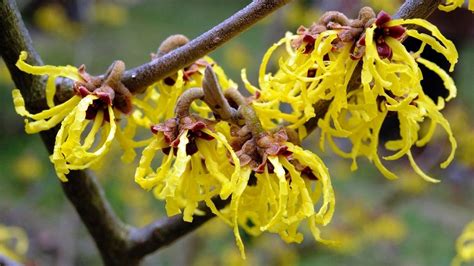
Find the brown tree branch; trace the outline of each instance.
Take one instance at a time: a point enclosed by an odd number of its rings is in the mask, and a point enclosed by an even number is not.
[[[94,240],[102,256],[104,262],[108,265],[121,265],[129,260],[115,261],[121,259],[127,259],[120,252],[127,243],[128,228],[117,218],[104,195],[102,187],[90,171],[72,171],[68,176],[69,182],[61,183],[64,192],[75,208]],[[25,98],[27,108],[34,113],[46,107],[44,96],[45,81],[42,77],[28,74],[19,70],[15,65],[21,51],[27,51],[29,55],[28,62],[33,65],[43,65],[42,61],[33,46],[31,39],[18,11],[15,1],[11,0],[2,0],[0,7],[0,52],[9,70],[16,87],[20,89]],[[46,147],[51,155],[53,150],[57,127],[48,131],[41,132],[41,136]],[[129,265],[136,264],[133,260]]]
[[[292,0],[254,0],[248,5],[216,26],[186,44],[167,53],[147,63],[129,70],[125,72],[121,81],[133,94],[142,93],[146,88],[157,81],[166,77],[189,65],[218,48],[220,46],[272,13]],[[68,78],[58,78],[57,83],[60,99],[64,98],[64,100],[71,97],[73,83]]]
[[[394,18],[410,19],[415,18],[420,18],[425,19],[429,17],[437,8],[443,1],[441,0],[407,0],[399,9],[394,16]]]
[[[38,110],[44,102],[44,81],[38,76],[26,74],[18,69],[15,65],[21,51],[28,51],[29,55],[27,62],[33,65],[42,65],[43,63],[41,59],[32,45],[32,41],[18,11],[15,0],[1,0],[0,5],[0,53],[4,60],[14,82],[17,87],[21,89],[27,104],[30,108]]]
[[[130,91],[135,94],[143,92],[149,86],[159,80],[164,78],[189,65],[211,52],[231,39],[244,31],[279,8],[293,0],[254,0],[248,5],[216,26],[186,44],[167,53],[147,63],[129,70],[125,72],[121,81]],[[66,78],[61,78],[56,81],[60,94],[64,94],[64,99],[70,97],[72,92],[72,82]]]
[[[125,251],[128,247],[129,243],[128,236],[132,227],[123,223],[117,216],[110,205],[106,197],[103,189],[98,180],[92,172],[88,170],[72,171],[67,175],[69,182],[61,182],[62,189],[73,206],[92,237],[101,255],[103,261],[105,265],[138,265],[141,258],[130,258]],[[52,130],[41,132],[41,136],[44,143],[50,154],[52,154],[57,130],[53,129]]]

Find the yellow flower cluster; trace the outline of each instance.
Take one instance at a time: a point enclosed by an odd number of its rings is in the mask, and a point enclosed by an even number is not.
[[[204,58],[147,88],[142,97],[129,97],[130,106],[123,107],[123,103],[115,101],[123,89],[118,81],[124,66],[120,63],[114,64],[102,80],[89,76],[83,68],[44,66],[32,66],[25,63],[27,53],[22,53],[16,65],[23,71],[37,75],[48,75],[46,90],[48,109],[34,115],[26,110],[25,103],[19,90],[13,90],[16,112],[25,117],[26,133],[36,133],[60,125],[51,159],[61,180],[67,181],[66,176],[70,170],[86,169],[101,162],[107,153],[114,138],[118,140],[124,151],[122,158],[125,162],[134,160],[136,148],[145,147],[135,174],[135,180],[144,190],[152,190],[157,199],[166,201],[166,213],[170,216],[182,213],[185,221],[192,222],[194,215],[200,215],[199,203],[203,202],[219,217],[232,226],[241,254],[245,256],[243,244],[239,231],[239,226],[254,236],[266,231],[279,234],[286,242],[302,242],[303,236],[299,226],[306,220],[315,239],[323,242],[318,225],[329,224],[334,211],[335,199],[328,171],[319,157],[289,142],[284,136],[278,144],[272,143],[273,139],[251,134],[239,139],[232,127],[247,127],[232,120],[224,121],[215,116],[202,95],[186,102],[193,113],[178,113],[180,100],[188,90],[191,94],[204,84],[205,69],[214,71],[218,88],[223,88],[224,92],[236,86],[210,58]],[[65,77],[75,81],[74,96],[60,105],[54,102],[56,91],[55,81],[57,77]],[[151,129],[155,135],[151,138],[139,141],[134,140],[139,128]],[[162,150],[161,166],[152,168],[153,161]],[[229,203],[222,210],[213,202],[218,198]],[[123,128],[117,118],[121,114],[126,114]],[[245,147],[254,147],[263,146],[249,151]],[[238,100],[238,105],[246,104],[244,100]],[[252,158],[250,163],[242,158]]]
[[[240,169],[240,164],[238,159],[223,134],[218,131],[214,133],[208,129],[201,131],[210,137],[189,139],[192,131],[201,132],[200,129],[188,129],[183,131],[177,139],[177,148],[171,146],[166,142],[164,133],[158,132],[156,138],[145,148],[135,175],[135,181],[143,188],[147,190],[153,189],[156,197],[166,201],[166,209],[169,216],[179,214],[183,208],[185,221],[192,222],[194,214],[200,201],[210,200],[213,196],[221,195],[226,198],[232,193],[229,176],[234,180],[239,179]],[[163,157],[161,165],[155,170],[149,166],[158,151],[165,148],[170,148]],[[189,146],[191,140],[197,149],[196,152],[190,155]],[[227,151],[231,154],[232,164],[227,157]],[[222,123],[215,126],[219,128],[226,125]]]
[[[6,226],[0,224],[0,255],[3,255],[15,261],[20,261],[18,262],[24,261],[26,253],[28,249],[29,243],[28,238],[25,232],[22,228],[14,226]]]
[[[388,14],[381,12],[376,18],[374,13],[371,18],[369,9],[362,9],[358,20],[347,20],[342,14],[334,13],[309,28],[300,28],[297,35],[288,34],[281,40],[270,48],[263,58],[259,76],[259,89],[248,82],[244,70],[242,77],[247,89],[254,94],[256,99],[253,104],[265,128],[274,128],[277,124],[288,123],[290,128],[298,129],[300,138],[305,137],[306,133],[305,123],[310,119],[317,116],[314,107],[328,106],[323,118],[318,121],[318,126],[321,130],[320,146],[323,150],[326,142],[339,155],[353,160],[352,170],[357,169],[356,157],[363,156],[371,160],[386,177],[392,179],[397,177],[383,165],[378,150],[380,129],[388,114],[397,114],[400,122],[400,139],[385,143],[385,148],[395,153],[382,158],[386,160],[397,160],[406,154],[416,174],[433,183],[437,181],[426,175],[418,166],[414,160],[410,149],[414,146],[424,146],[430,141],[437,126],[441,126],[448,135],[452,150],[447,159],[441,165],[444,169],[452,160],[457,146],[448,122],[439,111],[444,108],[445,103],[456,96],[456,88],[452,79],[444,70],[432,62],[420,56],[427,45],[447,58],[452,72],[457,60],[458,54],[453,43],[445,38],[434,25],[423,19],[392,20]],[[419,64],[438,74],[449,93],[446,99],[439,98],[435,102],[427,96],[421,86],[422,75]],[[283,44],[287,52],[278,59],[278,71],[274,74],[265,72],[272,53]],[[400,42],[408,36],[420,40],[422,44],[417,52],[409,52]],[[335,138],[344,138],[350,140],[351,144],[350,150],[339,147]],[[422,122],[429,119],[430,124],[428,130],[422,137],[419,132]],[[414,25],[423,28],[427,33],[404,27]]]
[[[212,58],[206,56],[187,67],[178,71],[175,75],[160,80],[148,87],[142,95],[138,95],[132,98],[134,108],[123,130],[118,132],[117,137],[124,151],[122,158],[124,162],[132,162],[136,155],[135,149],[149,144],[152,139],[147,139],[140,141],[134,141],[138,128],[144,128],[148,130],[151,126],[157,124],[174,117],[174,108],[180,95],[185,91],[194,87],[200,87],[202,83],[205,66],[211,66],[224,90],[236,86],[234,82],[228,78],[220,66],[216,64]],[[192,109],[202,117],[209,118],[212,113],[208,106],[200,102],[192,102]]]
[[[297,35],[288,34],[268,50],[263,59],[259,72],[259,87],[250,84],[242,70],[244,85],[253,95],[248,100],[238,93],[236,86],[209,57],[201,59],[147,88],[141,96],[134,96],[120,81],[125,67],[122,61],[116,61],[104,77],[91,77],[83,68],[44,66],[32,66],[25,63],[26,53],[21,54],[17,64],[18,68],[30,74],[47,75],[46,98],[49,109],[36,114],[28,112],[19,90],[12,91],[16,112],[25,117],[26,133],[36,133],[60,125],[51,159],[61,181],[67,181],[66,175],[72,170],[86,169],[103,161],[115,137],[124,151],[122,158],[126,163],[134,160],[137,148],[145,146],[134,177],[136,182],[145,190],[153,190],[155,197],[166,202],[166,210],[169,217],[182,213],[184,221],[192,222],[195,215],[202,215],[200,202],[233,228],[237,244],[244,258],[244,247],[239,231],[240,227],[252,236],[267,232],[278,233],[285,242],[300,242],[304,239],[299,226],[306,221],[314,238],[324,243],[333,243],[322,239],[320,229],[331,221],[335,206],[335,198],[328,170],[320,158],[297,145],[307,134],[306,123],[319,115],[315,111],[327,106],[325,114],[318,122],[321,133],[321,148],[327,142],[337,154],[353,160],[352,170],[357,168],[356,157],[365,156],[388,178],[397,177],[384,166],[378,153],[379,132],[388,114],[397,114],[400,122],[400,139],[387,142],[385,148],[395,153],[382,159],[395,161],[406,154],[415,172],[427,180],[436,182],[421,170],[413,159],[411,147],[427,145],[439,124],[447,133],[453,150],[441,166],[446,167],[453,158],[456,144],[448,122],[440,112],[446,102],[456,96],[456,87],[447,73],[435,64],[421,57],[426,44],[445,56],[453,68],[457,61],[458,54],[453,44],[442,35],[435,26],[422,19],[393,20],[383,11],[376,17],[372,10],[364,8],[356,20],[349,20],[339,13],[331,11],[308,29],[300,28]],[[434,101],[425,94],[421,85],[422,76],[419,63],[438,74],[449,92],[448,98]],[[74,96],[60,105],[55,103],[56,77],[65,77],[74,80]],[[267,67],[275,50],[284,45],[287,53],[278,59],[279,70],[274,74],[267,72]],[[407,35],[423,42],[418,51],[411,53],[400,43]],[[139,141],[135,140],[139,128],[152,129],[153,137]],[[346,138],[352,143],[349,152],[338,146],[334,138]],[[420,137],[421,123],[428,118],[430,123],[426,133]],[[405,28],[406,24],[424,27],[429,34]],[[161,160],[160,166],[152,167],[156,160]],[[226,203],[224,207],[215,205],[218,201]],[[122,126],[118,119],[123,115],[125,119]]]
[[[303,235],[299,230],[300,225],[305,219],[314,238],[318,241],[328,244],[333,242],[322,239],[318,225],[326,225],[331,221],[334,211],[335,199],[328,171],[321,160],[314,154],[299,147],[287,142],[288,151],[292,152],[292,159],[305,163],[311,173],[317,176],[318,182],[313,181],[307,177],[299,170],[283,155],[269,156],[268,160],[274,168],[270,172],[268,164],[262,173],[255,173],[256,184],[252,186],[247,185],[252,173],[248,166],[243,168],[243,172],[236,185],[236,190],[233,194],[229,210],[223,210],[218,216],[222,217],[230,224],[234,226],[234,233],[237,239],[237,243],[243,254],[243,245],[239,236],[237,223],[250,234],[256,236],[265,231],[278,233],[283,240],[289,243],[293,242],[300,243],[303,239]]]
[[[456,242],[456,248],[457,254],[451,263],[451,266],[459,266],[466,262],[474,262],[474,221],[471,221],[469,224],[468,223],[459,237]]]
[[[167,141],[169,129],[179,122],[173,118],[160,126],[153,141],[145,148],[135,175],[135,181],[145,189],[152,189],[156,197],[166,201],[166,209],[169,216],[183,212],[183,220],[191,222],[194,215],[199,215],[198,203],[204,201],[211,210],[233,228],[237,243],[243,257],[245,257],[244,248],[239,231],[239,226],[252,235],[258,235],[266,231],[277,233],[287,242],[302,242],[303,236],[298,230],[302,221],[306,220],[315,238],[319,241],[328,242],[322,239],[317,225],[325,225],[329,223],[334,212],[335,198],[328,172],[322,161],[314,154],[288,142],[285,143],[292,156],[272,155],[267,157],[268,162],[261,173],[255,172],[249,164],[242,165],[236,153],[230,144],[232,139],[228,122],[221,121],[211,128],[206,126],[201,122],[189,121],[187,125],[181,125],[182,128],[187,128],[174,137],[174,141]],[[160,165],[155,171],[151,166],[152,161],[160,148],[165,154]],[[306,164],[307,171],[319,181],[317,182],[306,177],[301,169],[297,169],[291,160]],[[229,200],[230,204],[219,211],[212,200],[218,197],[223,200]],[[321,206],[315,209],[315,205]]]
[[[383,26],[388,28],[403,25],[417,25],[424,28],[430,32],[431,36],[413,29],[408,29],[405,34],[422,41],[421,49],[414,53],[409,53],[401,43],[390,36],[385,37],[385,41],[392,51],[392,59],[382,59],[378,53],[377,40],[374,35],[376,24],[367,29],[365,38],[366,46],[365,53],[362,59],[361,87],[353,91],[353,96],[341,116],[337,118],[343,129],[352,133],[348,137],[353,145],[351,152],[347,153],[338,148],[330,138],[340,136],[331,134],[331,130],[326,130],[322,127],[323,135],[326,135],[335,151],[342,156],[350,157],[354,160],[353,168],[356,168],[355,160],[357,156],[365,156],[374,161],[379,170],[388,178],[396,178],[396,176],[382,165],[377,153],[378,139],[378,133],[388,112],[397,112],[400,123],[400,133],[401,139],[387,142],[385,146],[388,150],[395,151],[393,155],[382,157],[386,160],[396,160],[406,154],[414,170],[427,181],[438,182],[425,174],[417,165],[410,150],[412,146],[424,146],[431,140],[437,125],[441,126],[447,133],[452,146],[452,150],[447,160],[440,165],[444,168],[453,160],[456,143],[448,122],[440,112],[445,103],[456,96],[456,88],[453,81],[445,71],[435,64],[425,59],[420,56],[425,46],[429,45],[438,52],[444,55],[451,65],[450,71],[452,71],[457,60],[458,54],[452,42],[448,40],[439,32],[435,26],[426,21],[419,19],[410,20],[393,20],[388,22]],[[439,75],[449,92],[448,96],[445,100],[441,98],[436,103],[425,94],[421,86],[422,76],[418,64],[422,64]],[[430,118],[430,127],[424,136],[419,136],[420,125],[426,118]],[[327,121],[326,126],[330,124],[327,115],[323,121]]]
[[[231,128],[237,125],[228,122],[207,120],[213,116],[211,110],[204,102],[198,101],[187,102],[195,113],[180,117],[180,112],[157,115],[151,113],[155,109],[149,107],[141,100],[134,99],[140,107],[132,117],[139,123],[145,121],[136,118],[155,118],[144,123],[158,123],[151,127],[156,136],[144,150],[134,179],[143,189],[152,190],[157,198],[166,201],[166,211],[169,216],[183,213],[183,219],[189,222],[193,221],[193,216],[201,213],[198,207],[199,202],[203,202],[219,217],[234,228],[235,237],[242,256],[245,256],[243,243],[239,232],[239,226],[254,236],[266,231],[277,233],[287,242],[302,242],[303,235],[297,230],[303,220],[307,220],[312,233],[317,240],[322,241],[317,225],[326,225],[330,221],[334,211],[335,199],[327,169],[317,156],[288,142],[283,143],[292,157],[276,154],[272,154],[259,161],[261,167],[257,173],[253,166],[246,160],[242,161],[245,156],[235,142],[237,138]],[[147,97],[157,99],[149,105],[179,105],[178,96],[183,97],[182,92],[203,83],[202,78],[188,83],[184,81],[186,70],[181,70],[175,76],[159,81],[161,92],[155,92],[149,87],[145,95],[155,93],[156,97]],[[217,86],[225,90],[236,85],[227,79],[223,71],[217,67],[213,67],[217,77]],[[159,168],[152,168],[152,163],[159,149],[164,153]],[[229,202],[228,206],[219,210],[213,201],[218,198]],[[303,176],[303,171],[318,180],[318,182]],[[293,162],[300,162],[298,170]],[[320,204],[319,210],[315,210],[315,204]],[[307,168],[302,170],[303,161]]]
[[[219,79],[226,88],[233,86],[232,81],[228,80],[223,71],[209,58],[199,61],[188,68],[178,72],[177,76],[162,80],[147,88],[145,95],[141,98],[135,97],[131,99],[134,109],[125,126],[121,128],[118,122],[121,114],[127,114],[128,110],[124,111],[114,105],[113,97],[117,94],[106,84],[92,91],[81,85],[75,86],[75,95],[63,103],[56,105],[54,99],[56,92],[56,78],[61,77],[68,78],[79,84],[90,82],[91,77],[72,66],[32,66],[26,63],[27,56],[26,52],[22,52],[16,66],[24,72],[36,75],[48,75],[45,91],[48,109],[36,114],[32,114],[26,110],[24,100],[19,90],[15,89],[12,93],[16,112],[25,118],[25,131],[30,134],[50,129],[61,123],[61,126],[56,136],[54,151],[50,158],[54,165],[58,176],[63,181],[67,181],[66,175],[72,170],[86,169],[93,166],[99,166],[107,153],[115,136],[124,151],[122,158],[124,162],[131,162],[136,157],[135,149],[147,145],[151,140],[134,141],[138,126],[149,129],[151,125],[158,123],[173,116],[173,108],[161,108],[165,106],[175,106],[178,96],[185,90],[192,87],[200,86],[202,79],[202,73],[205,65],[213,64]],[[206,117],[210,115],[210,109],[203,104],[193,103],[193,108],[197,110],[199,114]]]
[[[30,66],[25,61],[27,57],[26,52],[22,52],[16,65],[21,71],[36,75],[49,75],[45,90],[47,103],[49,108],[36,114],[32,114],[26,110],[23,97],[18,89],[12,91],[15,109],[18,114],[25,117],[25,131],[30,134],[36,133],[50,129],[61,123],[61,126],[57,134],[53,154],[49,157],[55,168],[56,172],[61,181],[67,181],[66,175],[71,170],[85,169],[100,162],[108,151],[117,131],[117,127],[115,118],[116,112],[110,103],[103,104],[103,101],[111,101],[108,95],[90,93],[84,89],[78,92],[67,101],[58,105],[54,104],[54,97],[56,93],[56,86],[55,82],[57,77],[65,77],[75,81],[84,81],[77,68],[70,66],[63,67],[49,66]],[[96,105],[102,105],[98,110]]]

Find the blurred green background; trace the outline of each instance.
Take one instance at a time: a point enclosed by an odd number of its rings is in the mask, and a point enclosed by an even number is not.
[[[146,265],[424,265],[448,265],[455,254],[455,241],[465,224],[474,218],[474,122],[473,118],[474,104],[473,76],[474,52],[473,30],[466,26],[474,25],[474,15],[460,9],[457,13],[442,14],[438,11],[431,19],[459,46],[460,60],[454,75],[459,91],[457,99],[450,103],[444,113],[450,121],[460,146],[454,163],[447,169],[439,170],[440,153],[448,148],[445,136],[441,134],[426,148],[417,152],[417,160],[427,172],[443,181],[439,184],[427,184],[414,174],[405,160],[388,165],[402,177],[394,181],[385,180],[366,160],[360,160],[359,170],[350,173],[350,162],[319,150],[316,144],[318,131],[309,137],[306,147],[314,150],[325,159],[333,179],[337,202],[334,220],[323,232],[326,237],[344,240],[345,244],[338,248],[327,247],[317,243],[308,235],[302,244],[286,244],[276,236],[265,234],[258,238],[245,237],[248,261],[241,260],[230,228],[215,219],[198,230],[146,259]],[[187,1],[160,0],[106,1],[79,0],[75,1],[18,1],[33,38],[34,44],[45,63],[55,65],[86,65],[89,72],[95,74],[103,73],[114,59],[122,59],[129,68],[150,61],[150,53],[155,52],[161,41],[171,34],[181,33],[193,38],[206,31],[246,5],[248,1],[191,0]],[[4,64],[0,61],[0,122],[2,126],[0,133],[0,224],[20,226],[26,230],[30,243],[28,253],[22,257],[28,265],[98,265],[100,261],[94,244],[69,203],[65,199],[39,136],[24,134],[22,119],[14,113],[11,98],[12,84]],[[240,69],[245,68],[254,84],[260,60],[267,48],[287,31],[295,31],[300,24],[308,26],[325,10],[341,10],[353,18],[362,5],[373,5],[376,10],[394,11],[400,4],[396,1],[309,1],[296,0],[211,54],[235,82],[241,84]],[[133,181],[133,165],[121,164],[118,151],[98,174],[105,187],[107,196],[121,218],[137,227],[164,216],[163,203],[140,189]]]

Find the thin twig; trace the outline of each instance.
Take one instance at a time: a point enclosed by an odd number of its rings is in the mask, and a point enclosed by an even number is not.
[[[22,92],[25,98],[28,107],[32,109],[36,109],[45,103],[44,96],[44,88],[43,80],[38,76],[26,74],[18,69],[15,65],[21,51],[28,51],[29,55],[27,62],[33,65],[42,65],[43,63],[41,59],[32,45],[32,41],[18,11],[15,0],[2,0],[0,4],[0,53],[4,60],[12,78],[15,84]]]
[[[394,18],[410,19],[415,18],[420,18],[424,19],[429,17],[437,8],[441,4],[442,0],[407,0],[399,9],[394,16]]]
[[[244,8],[210,30],[194,39],[185,45],[174,50],[150,62],[125,72],[123,77],[122,82],[130,91],[136,93],[142,91],[147,87],[157,81],[170,75],[192,63],[198,59],[208,54],[217,48],[253,25],[279,8],[292,0],[254,0]]]

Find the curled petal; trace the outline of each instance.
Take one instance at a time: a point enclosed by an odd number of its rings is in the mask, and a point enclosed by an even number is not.
[[[439,9],[443,11],[448,12],[452,11],[457,8],[462,6],[464,2],[464,0],[445,0],[445,3],[438,6],[438,10]],[[474,7],[473,9],[470,5],[469,9],[474,11]],[[471,6],[471,3],[474,1],[470,0],[469,2]]]
[[[37,75],[48,75],[48,79],[46,87],[46,98],[48,107],[53,107],[54,105],[53,99],[56,91],[56,86],[55,82],[56,78],[60,76],[68,78],[77,81],[82,79],[79,74],[77,68],[72,66],[53,66],[49,65],[39,66],[35,66],[29,65],[26,61],[28,56],[26,51],[22,51],[16,64],[19,69],[27,73]]]
[[[230,154],[234,165],[234,170],[232,174],[230,182],[226,183],[222,189],[220,194],[221,198],[226,199],[235,189],[240,182],[239,179],[243,177],[240,173],[241,170],[239,158],[237,156],[235,152],[232,148],[228,143],[225,137],[222,133],[219,132],[215,133],[208,129],[204,129],[203,131],[207,134],[213,137],[221,143],[222,143],[227,150]]]
[[[452,41],[449,40],[445,37],[442,34],[436,26],[425,20],[421,19],[397,19],[389,22],[387,26],[406,25],[417,25],[424,28],[430,32],[432,36],[422,33],[417,32],[419,31],[412,29],[406,31],[407,35],[418,39],[425,43],[429,44],[434,50],[444,55],[451,65],[450,68],[450,72],[454,71],[454,67],[458,60],[458,53],[456,48]]]
[[[32,114],[27,111],[25,107],[25,103],[23,97],[18,89],[12,90],[12,95],[14,103],[15,110],[19,115],[27,117],[37,121],[30,122],[25,118],[25,131],[29,134],[31,134],[50,129],[60,123],[74,108],[81,100],[81,97],[74,96],[67,101],[61,104],[45,110],[41,112],[36,114]]]
[[[101,161],[110,148],[111,143],[115,136],[116,128],[114,112],[110,105],[106,111],[100,111],[95,119],[90,131],[82,144],[81,141],[81,136],[90,121],[86,119],[86,111],[90,105],[96,98],[96,96],[90,95],[81,100],[71,113],[64,119],[57,134],[53,153],[50,157],[51,162],[55,165],[56,172],[62,181],[67,181],[66,175],[71,170],[79,170],[88,168],[92,165],[97,164]],[[102,136],[98,144],[91,151],[91,147],[101,125]],[[105,123],[105,112],[107,112],[110,122]]]
[[[163,190],[160,195],[164,198],[174,197],[176,189],[179,183],[180,178],[186,170],[187,165],[192,156],[187,155],[186,150],[186,146],[189,142],[189,139],[187,137],[187,131],[183,131],[182,135],[179,137],[179,141],[177,154],[175,162],[171,171],[168,175],[167,181]],[[169,214],[170,216],[174,214]]]
[[[324,225],[328,224],[331,220],[334,212],[335,204],[335,198],[334,193],[329,175],[327,168],[318,156],[297,146],[290,143],[287,143],[289,150],[293,152],[294,158],[301,162],[303,162],[318,176],[322,186],[322,194],[323,196],[319,211],[315,215],[317,223]]]
[[[135,172],[134,180],[144,189],[148,190],[152,188],[156,184],[154,178],[156,175],[153,174],[154,171],[151,167],[151,163],[157,151],[161,149],[166,146],[166,145],[162,136],[161,138],[157,138],[152,140],[145,148],[142,153],[139,164]]]
[[[457,90],[454,82],[452,78],[440,67],[434,63],[423,58],[420,57],[415,60],[420,63],[421,63],[426,67],[437,74],[442,79],[443,83],[443,84],[448,91],[449,93],[446,99],[446,101],[448,101],[454,98],[457,94]]]

